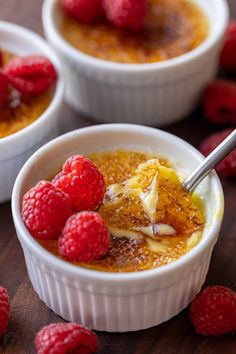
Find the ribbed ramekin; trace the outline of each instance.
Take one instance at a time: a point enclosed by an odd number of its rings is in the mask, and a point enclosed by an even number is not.
[[[159,63],[143,64],[122,64],[103,60],[87,55],[71,46],[62,36],[58,30],[59,14],[59,0],[44,0],[42,15],[45,35],[60,56],[66,75],[66,101],[77,110],[98,121],[132,123],[161,126],[171,123],[185,117],[195,106],[206,84],[213,79],[217,70],[218,58],[226,25],[228,21],[228,9],[226,0],[195,0],[203,9],[209,18],[210,26],[210,33],[207,39],[198,47],[192,51],[176,58]]]
[[[77,153],[85,154],[94,151],[123,147],[147,151],[152,150],[164,156],[174,163],[182,174],[187,174],[202,161],[203,157],[196,149],[182,140],[168,133],[158,130],[141,126],[121,124],[112,124],[84,128],[67,134],[58,138],[47,144],[35,153],[26,163],[18,176],[13,190],[12,205],[13,217],[18,237],[23,248],[29,276],[35,290],[48,307],[68,321],[77,321],[94,329],[114,332],[135,331],[157,325],[171,318],[187,306],[199,291],[205,280],[209,265],[213,248],[216,243],[222,220],[224,207],[224,200],[221,185],[215,171],[201,183],[197,190],[204,200],[206,212],[206,224],[202,240],[196,247],[177,261],[157,269],[139,272],[125,273],[108,273],[90,270],[75,266],[56,257],[41,247],[35,239],[30,235],[23,222],[20,213],[22,195],[39,180],[48,176],[60,166],[68,156]]]
[[[27,29],[11,23],[0,21],[0,48],[7,51],[23,56],[33,54],[39,54],[44,55],[52,61],[58,72],[59,76],[53,99],[46,111],[34,122],[25,128],[5,138],[0,138],[0,203],[10,199],[14,182],[16,177],[25,161],[41,146],[53,138],[58,135],[58,119],[63,98],[64,85],[61,73],[61,67],[56,55],[41,37]]]

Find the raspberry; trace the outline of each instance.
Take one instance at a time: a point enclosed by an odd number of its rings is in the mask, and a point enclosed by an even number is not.
[[[62,172],[55,176],[52,182],[58,187],[70,195],[72,201],[72,205],[75,211],[90,210],[94,210],[99,207],[102,202],[104,196],[105,190],[105,184],[103,176],[99,170],[94,163],[87,158],[81,155],[76,155],[71,157],[64,163]]]
[[[147,11],[147,0],[103,0],[104,7],[107,17],[115,26],[126,29],[137,30],[141,30],[144,26],[145,19]]]
[[[236,71],[236,21],[231,21],[228,27],[226,32],[224,45],[221,53],[220,60],[220,64],[222,68],[223,69],[227,71]]]
[[[34,238],[49,239],[57,238],[61,231],[67,219],[72,213],[71,201],[69,196],[51,183],[47,181],[40,181],[23,196],[22,209],[21,213],[24,223]]]
[[[37,354],[67,354],[65,353],[89,354],[94,353],[98,351],[99,347],[98,339],[96,334],[90,330],[75,323],[54,323],[49,325],[42,328],[37,334],[35,341],[35,345]]]
[[[236,124],[236,85],[234,82],[223,80],[217,80],[209,85],[205,91],[204,100],[204,111],[205,115],[208,119],[210,121],[217,124]]]
[[[102,4],[102,0],[61,0],[62,7],[65,13],[79,21],[83,22],[88,23],[92,22],[102,17],[104,13],[104,10]]]
[[[8,92],[7,83],[7,79],[5,75],[1,70],[0,72],[0,106],[3,106],[5,103],[7,99]]]
[[[4,335],[7,329],[9,319],[9,315],[10,307],[8,294],[6,289],[0,286],[0,338]]]
[[[216,133],[211,135],[203,141],[200,145],[200,151],[206,156],[210,154],[229,134],[233,132],[234,129],[227,129],[219,133]],[[236,147],[226,158],[217,165],[216,169],[219,174],[224,177],[235,177],[236,175]]]
[[[86,262],[98,259],[105,255],[108,251],[111,240],[111,238],[108,230],[103,219],[98,213],[89,211],[85,211],[76,214],[70,217],[67,221],[61,235],[59,239],[59,253],[66,258],[73,261]]]
[[[190,312],[190,318],[197,332],[197,333],[205,335],[218,335],[230,332],[236,329],[236,293],[235,293],[229,289],[222,286],[212,286],[205,289],[197,295],[191,305]]]
[[[24,94],[29,95],[35,95],[40,94],[46,91],[49,87],[53,85],[57,79],[57,74],[55,69],[52,63],[46,58],[42,56],[31,55],[26,57],[16,57],[11,60],[6,66],[4,70],[8,78],[9,83],[18,90]]]

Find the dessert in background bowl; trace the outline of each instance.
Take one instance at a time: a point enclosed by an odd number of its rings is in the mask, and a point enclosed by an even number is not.
[[[4,91],[1,95],[0,116],[0,138],[3,138],[17,132],[32,123],[41,116],[51,103],[55,90],[55,84],[57,80],[57,73],[52,63],[47,58],[40,56],[33,56],[19,57],[11,53],[0,51],[2,59],[1,74],[2,78],[1,87]]]
[[[13,185],[18,172],[26,160],[35,150],[58,134],[58,121],[61,104],[63,97],[63,80],[61,74],[60,64],[56,56],[44,41],[36,34],[22,27],[4,21],[0,21],[0,44],[1,58],[0,79],[1,83],[0,130],[0,203],[10,199]]]
[[[209,22],[207,17],[203,11],[191,1],[187,0],[151,0],[148,4],[147,13],[143,27],[137,31],[114,26],[105,16],[91,23],[85,23],[68,15],[61,10],[61,19],[59,22],[59,29],[64,38],[72,45],[79,50],[89,55],[105,60],[122,63],[140,64],[163,61],[173,58],[188,52],[200,45],[207,37],[209,33]]]
[[[174,0],[165,2],[158,0],[149,1],[144,27],[134,33],[131,29],[124,29],[116,28],[106,21],[87,23],[71,18],[64,14],[59,0],[45,0],[42,15],[46,37],[56,50],[65,66],[67,83],[66,99],[74,108],[99,121],[116,122],[120,121],[153,124],[160,126],[179,120],[188,114],[194,107],[204,87],[215,75],[224,32],[228,21],[228,12],[227,3],[223,0],[206,1],[198,0],[193,2],[184,0],[178,1]]]
[[[35,290],[43,301],[55,312],[67,320],[79,322],[94,329],[110,331],[133,331],[150,327],[167,320],[178,313],[191,302],[203,284],[208,270],[212,251],[217,239],[223,217],[224,201],[221,185],[214,171],[196,189],[197,199],[184,194],[175,171],[181,180],[192,171],[203,158],[193,147],[177,137],[162,131],[141,126],[117,124],[89,127],[72,132],[56,139],[43,147],[32,156],[22,169],[16,181],[13,192],[12,205],[13,216],[18,236],[23,248],[29,276]],[[87,259],[83,262],[70,261],[71,255],[65,251],[65,239],[73,233],[73,225],[80,222],[78,215],[84,214],[80,218],[85,218],[84,206],[73,204],[73,212],[80,212],[69,218],[59,238],[59,251],[63,258],[58,256],[55,240],[52,249],[48,241],[36,240],[27,229],[21,215],[22,199],[26,192],[41,180],[52,178],[52,182],[46,182],[72,197],[76,190],[76,184],[70,185],[70,178],[75,181],[75,158],[67,160],[70,156],[78,154],[89,156],[102,171],[107,187],[107,191],[102,205],[94,203],[94,207],[101,205],[97,211],[103,218],[112,236],[110,248],[104,248],[97,260],[91,261]],[[156,186],[159,193],[158,216],[150,229],[152,196],[156,195]],[[128,235],[137,239],[128,239],[135,247],[124,246],[126,253],[122,255],[122,239],[118,237]],[[176,215],[176,198],[179,198],[179,210],[185,211]],[[182,241],[182,247],[178,247],[179,253],[169,251]],[[133,252],[136,246],[142,254],[135,258]],[[146,263],[148,256],[156,254],[156,258]],[[154,247],[144,255],[142,250]],[[108,262],[109,257],[115,259],[117,263]],[[199,233],[195,238],[191,240],[193,232]],[[125,263],[128,259],[129,268],[125,269]],[[160,207],[166,203],[165,211]],[[117,250],[111,255],[112,248]],[[161,236],[160,230],[166,234]],[[141,261],[134,265],[133,261]],[[63,170],[59,171],[64,163]],[[157,178],[155,172],[158,168]]]

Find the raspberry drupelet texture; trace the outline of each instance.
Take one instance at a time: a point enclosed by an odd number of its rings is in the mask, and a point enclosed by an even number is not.
[[[4,71],[7,77],[10,84],[25,95],[35,95],[40,94],[44,92],[57,81],[57,73],[54,67],[50,60],[42,56],[31,55],[26,57],[16,57],[9,61],[5,67]]]
[[[65,224],[66,220],[72,215],[72,210],[70,197],[50,182],[46,181],[40,181],[24,195],[22,205],[21,215],[25,224],[32,236],[37,237],[35,238],[50,239],[57,238]]]
[[[67,160],[63,166],[63,170],[53,179],[52,183],[70,195],[72,203],[72,206],[75,212],[85,210],[94,210],[100,206],[102,202],[106,189],[104,179],[102,174],[95,164],[90,160],[84,156],[80,155],[76,155],[71,157]]]
[[[211,135],[202,142],[200,146],[200,151],[206,156],[207,156],[234,130],[229,128],[221,132],[217,133]],[[230,154],[217,165],[216,169],[219,174],[223,177],[236,177],[236,149],[234,149]]]
[[[35,340],[35,345],[37,354],[64,354],[68,353],[75,354],[90,354],[98,352],[99,346],[98,339],[95,333],[90,330],[75,323],[55,323],[42,328],[38,333]]]
[[[9,316],[10,306],[8,294],[6,289],[0,286],[0,338],[6,333],[9,320]]]
[[[236,294],[229,289],[222,286],[212,286],[205,289],[197,295],[191,305],[190,312],[190,317],[193,324],[197,332],[197,333],[205,335],[220,335],[225,333],[230,332],[236,329]]]
[[[108,19],[116,26],[121,28],[135,30],[141,30],[144,26],[145,19],[147,11],[147,0],[103,0],[104,8]]]
[[[226,32],[224,45],[221,53],[220,60],[220,66],[226,71],[236,71],[236,21],[234,20],[235,21],[231,21],[228,27]]]
[[[7,99],[8,91],[8,87],[7,87],[8,85],[7,78],[4,73],[0,70],[0,107],[4,105]]]
[[[105,255],[108,251],[111,240],[111,237],[109,232],[102,217],[96,212],[91,212],[85,211],[74,215],[69,218],[65,226],[59,239],[58,245],[59,249],[59,254],[68,259],[72,261],[78,261],[83,263],[89,261],[98,259]]]
[[[219,125],[232,124],[236,125],[236,84],[233,82],[225,80],[216,80],[210,84],[207,88],[205,92],[203,101],[204,107],[204,113],[207,119],[212,122]]]
[[[89,23],[94,21],[100,18],[104,15],[104,10],[102,4],[102,0],[61,0],[62,7],[65,13],[70,16],[81,22]]]

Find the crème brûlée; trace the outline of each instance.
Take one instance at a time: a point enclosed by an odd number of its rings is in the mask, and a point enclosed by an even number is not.
[[[204,208],[200,196],[189,194],[183,189],[176,171],[169,162],[162,158],[158,158],[156,154],[125,150],[115,150],[90,154],[89,158],[98,166],[103,174],[107,188],[103,202],[98,211],[104,219],[112,237],[112,242],[108,252],[103,258],[83,264],[76,262],[71,263],[94,270],[110,272],[131,272],[152,269],[165,265],[181,257],[197,245],[201,238],[204,226]],[[37,240],[44,248],[61,258],[58,253],[57,240]]]
[[[114,62],[138,64],[145,63],[150,63],[162,61],[177,57],[190,51],[197,47],[207,38],[209,31],[209,20],[202,10],[191,0],[148,0],[148,11],[144,28],[137,33],[132,31],[124,30],[114,27],[105,19],[95,23],[82,23],[64,14],[61,8],[59,22],[59,30],[66,41],[79,50],[85,53],[98,58]]]
[[[54,87],[50,87],[44,92],[40,94],[31,96],[30,97],[20,93],[20,92],[12,87],[9,93],[7,101],[3,106],[0,106],[0,138],[3,138],[13,134],[26,127],[32,123],[41,116],[51,103],[54,93]],[[6,65],[12,58],[17,57],[13,54],[2,50],[3,61],[3,65]]]

